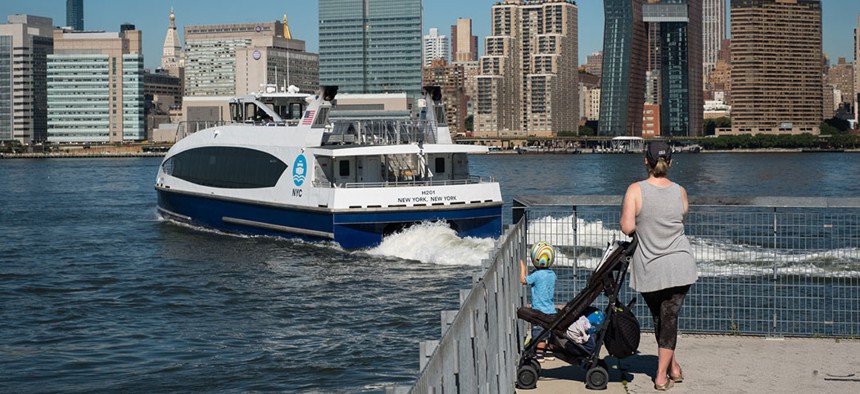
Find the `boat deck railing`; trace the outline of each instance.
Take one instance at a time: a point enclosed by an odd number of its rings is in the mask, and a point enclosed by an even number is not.
[[[489,177],[471,176],[467,179],[441,180],[418,180],[402,181],[380,182],[353,182],[343,183],[321,182],[315,182],[314,186],[320,188],[346,188],[350,189],[369,188],[411,187],[449,186],[460,185],[470,185],[496,182],[495,178]]]
[[[437,143],[436,135],[437,127],[436,122],[423,120],[391,119],[335,119],[332,124],[331,132],[324,137],[323,145],[342,145],[346,144],[367,145],[393,145],[406,144]]]

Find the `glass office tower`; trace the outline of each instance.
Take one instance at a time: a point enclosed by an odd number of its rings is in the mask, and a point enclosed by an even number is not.
[[[77,31],[84,31],[84,11],[83,0],[66,0],[66,25],[72,28]]]
[[[319,0],[319,13],[320,79],[321,85],[337,85],[342,93],[363,93],[404,92],[413,97],[420,95],[422,78],[422,0],[391,1],[387,0]]]
[[[661,87],[661,135],[665,137],[674,136],[700,136],[703,131],[703,117],[702,64],[703,60],[702,43],[702,0],[663,0],[659,3],[668,7],[659,7],[658,15],[652,23],[660,24]],[[646,4],[645,20],[649,21],[648,9],[655,6]],[[677,16],[672,15],[677,10]]]
[[[605,1],[605,21],[603,62],[599,128],[598,134],[602,136],[640,136],[642,131],[643,106],[645,86],[645,72],[647,57],[647,47],[645,27],[642,17],[642,0],[620,0],[618,1]]]

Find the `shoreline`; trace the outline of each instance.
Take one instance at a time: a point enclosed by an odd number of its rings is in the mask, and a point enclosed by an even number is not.
[[[0,153],[0,160],[5,159],[49,159],[72,158],[123,158],[146,157],[164,157],[167,152],[114,152],[102,150],[98,152],[62,152],[40,153]],[[860,153],[860,149],[828,150],[792,149],[774,149],[747,149],[725,150],[714,150],[694,152],[679,151],[675,154],[703,154],[726,153]],[[542,152],[538,151],[526,152],[521,153],[515,150],[487,151],[488,155],[576,155],[580,154],[597,155],[637,154],[639,152],[593,152],[589,150],[581,150],[576,152],[554,151]]]
[[[91,153],[55,153],[34,153],[0,154],[0,159],[48,159],[71,158],[121,158],[144,157],[161,157],[165,156],[165,152],[139,152],[135,153],[131,152],[113,152]]]
[[[697,152],[679,151],[672,152],[675,154],[703,154],[726,153],[860,153],[860,149],[845,149],[833,150],[823,149],[819,150],[804,148],[783,149],[777,148],[767,148],[765,149],[746,149],[724,150],[702,150]],[[641,154],[641,152],[593,152],[590,150],[581,150],[577,152],[551,151],[526,151],[521,153],[515,150],[491,151],[486,154],[495,155],[570,155],[585,154],[590,155],[595,154],[599,155],[604,154],[614,155],[621,154]]]

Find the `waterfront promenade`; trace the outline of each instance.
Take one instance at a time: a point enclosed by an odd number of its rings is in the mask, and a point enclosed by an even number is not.
[[[858,393],[860,389],[860,340],[841,340],[830,338],[798,338],[768,339],[764,337],[704,335],[681,335],[678,345],[679,361],[684,369],[685,381],[676,385],[668,392],[679,393]],[[645,393],[656,392],[652,384],[657,361],[655,340],[652,333],[643,333],[639,355],[620,360],[608,358],[610,383],[604,393]],[[563,393],[595,393],[585,388],[585,370],[561,361],[545,361],[536,389],[515,391],[524,394]]]

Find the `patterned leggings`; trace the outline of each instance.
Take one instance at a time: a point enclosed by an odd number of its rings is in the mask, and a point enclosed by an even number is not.
[[[650,292],[641,293],[653,316],[655,330],[655,334],[659,348],[674,350],[676,346],[677,338],[678,316],[686,295],[692,285],[687,285]]]

